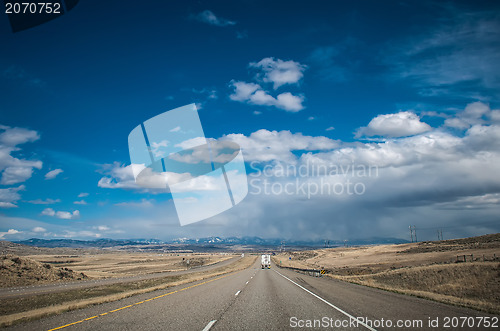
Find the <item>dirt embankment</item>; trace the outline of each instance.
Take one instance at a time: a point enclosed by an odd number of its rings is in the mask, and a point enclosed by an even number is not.
[[[55,267],[47,263],[41,263],[27,257],[23,257],[12,255],[2,255],[0,258],[0,287],[24,286],[45,283],[50,283],[60,281],[81,280],[88,277],[83,273],[78,273],[68,268],[61,268]]]

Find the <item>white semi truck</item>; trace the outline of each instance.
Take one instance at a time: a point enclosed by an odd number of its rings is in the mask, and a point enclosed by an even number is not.
[[[271,267],[271,259],[270,255],[267,254],[263,254],[261,257],[261,263],[262,269],[270,269]]]

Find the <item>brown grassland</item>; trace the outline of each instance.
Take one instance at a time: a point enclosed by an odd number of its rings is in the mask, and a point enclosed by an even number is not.
[[[43,254],[37,255],[27,255],[26,257],[44,264],[48,264],[57,267],[69,269],[77,273],[83,273],[88,277],[94,279],[123,277],[174,271],[186,270],[187,266],[187,262],[189,259],[189,267],[193,267],[212,264],[226,260],[233,256],[222,254],[196,253],[182,253],[178,254],[170,253],[117,252],[102,252],[98,254],[62,255]]]
[[[323,269],[327,271],[327,276],[341,280],[391,291],[412,295],[498,314],[500,313],[500,233],[478,237],[432,242],[424,242],[407,244],[352,247],[344,247],[306,251],[281,253],[274,257],[275,262],[284,266],[307,269]]]

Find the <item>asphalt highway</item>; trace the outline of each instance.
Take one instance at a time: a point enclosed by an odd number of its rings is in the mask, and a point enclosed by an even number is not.
[[[135,296],[114,302],[102,304],[6,328],[10,330],[236,330],[293,330],[297,329],[344,330],[477,330],[478,317],[488,317],[490,322],[499,317],[477,311],[342,282],[323,277],[314,277],[279,268],[261,269],[258,258],[256,263],[248,269],[198,282],[154,292]],[[473,319],[475,328],[445,327],[446,320],[455,318]]]

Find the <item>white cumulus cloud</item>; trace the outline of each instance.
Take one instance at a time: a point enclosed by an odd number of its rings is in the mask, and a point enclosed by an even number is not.
[[[10,229],[6,232],[0,232],[0,239],[5,239],[5,236],[9,235],[13,235],[18,234],[23,232],[14,229]]]
[[[221,138],[221,140],[229,140],[239,144],[244,152],[245,160],[249,162],[252,161],[269,161],[274,160],[292,162],[297,159],[293,152],[298,151],[307,151],[330,150],[338,147],[339,143],[329,138],[321,136],[306,136],[299,133],[292,133],[288,130],[278,131],[272,131],[261,129],[246,136],[242,134],[230,134]]]
[[[303,73],[307,67],[297,62],[290,60],[286,61],[269,57],[257,62],[252,62],[248,65],[252,68],[260,69],[262,71],[257,74],[257,79],[273,84],[273,88],[276,89],[283,85],[290,84],[297,84],[303,77]]]
[[[132,169],[132,165],[123,165],[118,162],[114,162],[116,163],[105,165],[104,168],[105,176],[100,179],[98,183],[98,187],[107,188],[112,188],[135,189],[139,189],[139,186],[135,182],[134,174]]]
[[[241,81],[234,81],[234,80],[230,82],[230,86],[234,89],[233,93],[229,96],[230,99],[236,101],[241,101],[241,102],[249,100],[252,94],[258,90],[261,90],[261,86],[259,84],[253,83],[249,83]]]
[[[24,190],[26,186],[22,185],[18,186],[20,187],[13,187],[2,189],[0,189],[0,208],[17,208],[16,202],[22,198],[18,192]]]
[[[45,179],[48,180],[54,179],[58,175],[64,171],[61,169],[55,169],[51,171],[50,171],[45,174]]]
[[[233,92],[229,97],[235,101],[246,102],[250,104],[265,106],[271,106],[291,112],[297,112],[303,109],[304,96],[300,95],[294,95],[289,92],[282,93],[274,97],[264,90],[263,90],[259,84],[243,82],[244,81],[231,81],[230,86],[234,89]]]
[[[54,209],[50,208],[45,208],[41,213],[41,215],[56,217],[62,219],[78,219],[80,216],[80,211],[76,210],[72,212],[64,211],[55,211]]]
[[[217,223],[226,235],[262,235],[262,227],[269,236],[306,239],[317,238],[345,239],[383,237],[408,238],[408,224],[416,224],[422,240],[435,239],[436,228],[446,229],[445,238],[499,232],[498,217],[500,210],[500,178],[497,173],[500,162],[500,129],[496,111],[481,104],[471,104],[452,116],[447,113],[447,119],[473,118],[464,130],[460,132],[446,124],[437,128],[427,127],[413,112],[376,116],[370,128],[378,135],[392,138],[368,141],[343,142],[320,136],[310,136],[288,131],[259,130],[250,134],[232,133],[218,139],[237,142],[242,148],[247,166],[253,170],[249,175],[249,195],[238,206],[200,224],[202,232]],[[155,204],[149,208],[140,209],[141,213],[151,215],[150,224],[165,222],[165,212]],[[132,217],[127,219],[137,233],[148,232],[142,222]],[[305,170],[299,175],[280,175],[279,166]],[[364,194],[347,194],[347,181],[358,186]],[[331,174],[312,172],[313,167],[338,170]],[[310,183],[312,189],[326,189],[326,193],[312,193],[308,190]],[[342,193],[331,193],[328,188],[335,184]],[[171,212],[174,216],[166,221],[176,225],[175,212]],[[139,201],[124,201],[129,204],[149,204]],[[121,219],[117,222],[122,226],[127,220]],[[281,194],[271,192],[282,188]],[[207,190],[213,184],[207,181]],[[264,193],[265,186],[271,193]],[[116,168],[125,168],[117,163]],[[119,182],[113,177],[112,182]]]
[[[460,129],[467,129],[474,125],[488,123],[486,122],[500,123],[500,110],[492,110],[489,105],[481,102],[474,102],[467,105],[463,111],[457,113],[455,117],[447,118],[445,121],[445,126]]]
[[[24,143],[37,141],[40,137],[36,131],[23,128],[16,128],[18,127],[13,128],[6,126],[0,125],[0,130],[4,130],[0,135],[0,144],[7,146],[14,147]]]
[[[418,116],[412,112],[408,111],[404,111],[394,114],[379,115],[370,121],[367,127],[362,127],[357,130],[356,135],[357,138],[364,136],[377,136],[394,138],[392,137],[401,137],[414,135],[429,131],[432,129],[428,124],[421,122]]]
[[[33,173],[33,169],[42,169],[42,162],[37,160],[30,160],[22,159],[12,156],[12,153],[21,151],[18,145],[36,141],[40,138],[39,134],[36,131],[22,128],[16,128],[0,125],[0,173],[2,174],[0,184],[5,185],[11,185],[24,182],[31,177]]]
[[[269,88],[271,84],[274,91],[284,85],[294,84],[298,84],[303,77],[306,66],[292,60],[286,61],[269,57],[257,62],[250,62],[249,67],[258,70],[254,78],[259,83],[233,80],[228,84],[232,88],[232,92],[229,96],[230,100],[261,106],[271,106],[291,112],[297,112],[304,109],[303,103],[305,99],[302,94],[295,95],[290,92],[283,92],[276,95],[272,94]]]

